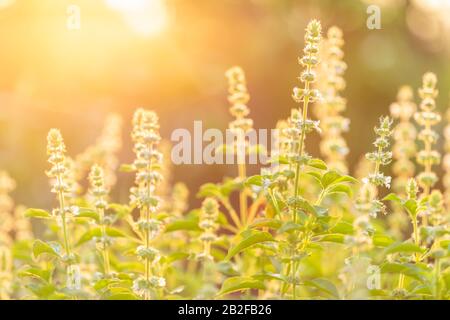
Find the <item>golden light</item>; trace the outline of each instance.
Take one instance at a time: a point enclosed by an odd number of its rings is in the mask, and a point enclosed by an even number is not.
[[[0,0],[0,9],[5,8],[11,5],[16,1],[14,0]]]
[[[111,8],[119,12],[130,27],[136,32],[145,36],[152,36],[160,33],[167,27],[167,8],[164,0],[106,0],[107,5]]]
[[[413,34],[422,40],[427,42],[427,48],[431,50],[441,50],[443,48],[450,52],[450,38],[449,34],[450,30],[450,22],[448,18],[450,14],[450,0],[414,0],[411,7],[408,9],[406,18],[407,26]]]

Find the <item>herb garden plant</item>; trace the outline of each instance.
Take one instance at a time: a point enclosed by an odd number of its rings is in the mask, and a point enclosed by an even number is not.
[[[259,175],[248,176],[244,159],[249,153],[265,151],[249,144],[245,135],[254,127],[247,104],[250,98],[244,72],[239,66],[228,70],[230,112],[232,117],[229,128],[237,137],[235,143],[222,149],[244,150],[239,156],[235,177],[226,178],[220,183],[206,183],[198,191],[188,190],[183,183],[169,184],[171,171],[166,141],[159,135],[159,119],[155,112],[141,108],[135,111],[132,121],[132,146],[121,146],[122,119],[117,115],[109,116],[99,139],[83,153],[71,159],[59,129],[51,129],[47,135],[48,176],[55,199],[53,208],[26,208],[15,205],[9,194],[16,186],[7,172],[0,172],[0,299],[380,299],[450,299],[450,126],[444,129],[445,149],[442,165],[446,174],[440,178],[434,170],[441,164],[441,155],[436,149],[439,134],[434,127],[442,120],[435,102],[437,94],[437,77],[431,72],[424,74],[416,105],[413,89],[407,86],[401,88],[388,116],[382,116],[375,126],[373,147],[365,156],[365,164],[356,177],[351,176],[346,157],[349,152],[345,136],[351,124],[345,116],[346,100],[343,95],[345,66],[343,48],[343,32],[337,27],[330,27],[323,36],[320,21],[313,20],[307,25],[300,65],[299,85],[293,89],[292,97],[298,106],[277,123],[279,148]],[[118,169],[134,177],[128,203],[117,203],[109,193],[115,186]],[[308,136],[320,133],[320,159],[308,154]],[[135,153],[133,163],[119,165],[117,154],[122,147]],[[195,192],[202,202],[198,209],[188,205],[189,192]],[[392,169],[392,177],[386,173],[389,165]]]

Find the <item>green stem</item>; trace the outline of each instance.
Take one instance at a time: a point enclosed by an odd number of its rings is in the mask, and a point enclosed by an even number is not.
[[[413,229],[414,241],[417,246],[420,246],[420,241],[418,231],[418,226],[417,217],[416,215],[412,217],[413,227]],[[417,264],[420,260],[419,253],[415,253],[415,261]]]
[[[230,216],[238,229],[241,229],[242,227],[239,217],[235,210],[230,203],[228,199],[224,197],[220,197],[219,200],[222,204],[227,210],[230,215]]]
[[[404,274],[402,273],[401,272],[399,276],[398,287],[400,289],[402,289],[404,285]]]
[[[106,242],[102,244],[102,251],[104,267],[104,271],[105,275],[109,275],[110,273],[110,263],[109,254]],[[104,223],[104,209],[99,209],[99,216],[101,224],[101,230],[103,239],[106,240],[107,238],[106,227]]]
[[[146,255],[145,262],[145,278],[147,282],[148,283],[149,283],[150,277],[150,262],[147,256]],[[150,236],[148,228],[145,228],[144,235],[145,241],[145,245],[147,249],[150,247]],[[148,205],[146,205],[144,209],[145,211],[145,218],[147,227],[148,227],[150,220],[150,209]],[[150,198],[152,194],[151,189],[151,185],[148,181],[146,187],[147,191],[147,197]],[[149,173],[152,169],[152,158],[150,158],[146,168]],[[146,291],[144,297],[145,301],[150,299],[150,295],[146,289]],[[152,145],[149,145],[149,152],[151,155],[152,151]]]
[[[247,196],[245,186],[240,192],[239,196],[240,204],[240,218],[241,224],[245,226],[246,225],[247,217]],[[243,183],[246,177],[246,169],[245,162],[239,164],[238,167],[240,181]]]
[[[315,205],[318,206],[321,204],[326,193],[326,189],[322,189],[322,190],[319,195],[318,199],[316,201]]]
[[[70,244],[68,239],[69,239],[67,227],[64,196],[63,191],[58,191],[58,196],[59,200],[60,210],[62,221],[63,236],[64,240],[64,245],[67,257],[68,256],[70,256],[71,252]],[[60,187],[63,183],[62,178],[60,174],[58,174],[57,177],[57,182]]]
[[[303,100],[302,121],[301,133],[298,152],[299,158],[296,164],[295,176],[294,191],[294,199],[298,198],[299,190],[299,184],[300,168],[301,164],[300,162],[303,155],[304,143],[306,131],[305,133],[305,125],[307,118],[308,114],[309,96],[305,95]],[[296,274],[296,270],[293,266],[291,277],[293,280],[293,298],[296,299],[296,285],[295,280]],[[294,223],[297,223],[297,208],[295,204],[292,213],[292,219]],[[306,81],[304,88],[305,92],[308,92],[310,85],[309,81]],[[311,71],[310,64],[307,67],[307,72]],[[296,236],[297,239],[297,233]]]

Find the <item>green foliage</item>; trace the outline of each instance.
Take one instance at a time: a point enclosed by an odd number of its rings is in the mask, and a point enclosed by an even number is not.
[[[346,128],[346,120],[338,114],[345,109],[345,100],[338,94],[343,88],[342,34],[336,27],[330,28],[325,41],[321,37],[321,24],[313,19],[306,29],[304,55],[298,59],[303,69],[299,77],[302,86],[293,89],[293,98],[300,106],[293,109],[289,118],[280,124],[280,150],[258,174],[247,176],[246,164],[238,163],[236,176],[219,182],[203,184],[195,195],[203,200],[201,205],[190,209],[188,189],[182,184],[163,183],[163,176],[172,170],[158,149],[160,142],[158,116],[153,112],[139,108],[134,115],[132,136],[135,159],[131,164],[109,167],[116,159],[90,159],[89,187],[83,191],[85,157],[73,160],[67,156],[61,133],[55,129],[50,130],[48,137],[49,172],[56,203],[51,210],[29,208],[23,211],[24,221],[14,217],[20,223],[1,233],[0,254],[0,272],[5,275],[6,289],[0,288],[0,295],[9,298],[134,300],[139,299],[221,299],[225,298],[268,299],[450,299],[450,236],[447,193],[429,189],[436,179],[430,164],[435,165],[437,155],[427,149],[419,155],[424,168],[417,182],[411,175],[399,180],[407,185],[383,197],[393,180],[381,170],[396,156],[389,150],[392,120],[384,116],[376,129],[375,150],[365,156],[373,165],[361,180],[350,175],[345,159],[347,148],[341,134]],[[228,71],[230,111],[234,118],[230,126],[238,135],[251,129],[253,124],[246,104],[250,98],[242,68],[234,67]],[[428,119],[427,107],[434,107],[434,76],[429,76],[421,92],[424,100],[419,118],[425,128],[420,137],[430,148],[436,137],[429,132],[430,122],[439,118]],[[109,193],[115,184],[106,177],[119,171],[135,174],[129,201],[116,202]],[[324,134],[320,152],[325,153],[326,162],[307,153],[307,137],[315,132]],[[1,177],[0,199],[7,199],[12,184],[3,173]],[[250,146],[245,142],[245,154],[268,154],[262,145]],[[321,80],[317,69],[322,56],[326,61],[327,78]],[[309,119],[308,108],[317,108],[321,122]],[[30,228],[28,219],[34,221],[38,235],[32,238]],[[315,87],[316,82],[327,88],[324,99]],[[228,145],[218,148],[226,153],[237,145]],[[332,51],[319,54],[324,47]],[[103,156],[107,150],[98,151]]]

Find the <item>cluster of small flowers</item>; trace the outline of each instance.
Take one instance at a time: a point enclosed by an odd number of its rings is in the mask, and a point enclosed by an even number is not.
[[[373,173],[369,174],[367,178],[362,180],[365,183],[369,183],[377,187],[384,185],[386,188],[390,188],[391,178],[390,176],[386,176],[381,172],[379,170],[381,165],[384,166],[388,165],[392,160],[392,151],[386,151],[390,145],[389,138],[392,134],[391,128],[392,120],[388,117],[382,117],[380,120],[380,125],[374,129],[377,137],[373,144],[377,149],[376,151],[372,152],[366,154],[366,158],[371,162],[375,164],[375,169]]]
[[[117,179],[115,173],[119,163],[119,159],[117,158],[117,154],[122,146],[121,129],[122,131],[122,119],[120,115],[112,113],[107,117],[101,134],[94,145],[90,146],[83,152],[76,157],[77,171],[77,181],[83,179],[94,163],[99,165],[104,169],[105,183],[109,189],[115,184]]]
[[[344,43],[342,31],[338,27],[332,26],[327,33],[327,37],[323,42],[323,61],[319,81],[323,98],[315,109],[316,115],[320,121],[323,138],[320,144],[321,153],[325,156],[328,167],[347,174],[348,170],[345,158],[349,151],[346,141],[341,134],[348,131],[350,122],[348,118],[343,117],[341,114],[346,108],[346,100],[341,96],[340,92],[345,89],[346,84],[343,75],[347,67],[346,63],[343,61],[344,53],[342,49]]]
[[[393,182],[393,188],[398,194],[403,194],[409,179],[414,176],[415,171],[415,167],[414,163],[411,159],[416,155],[416,147],[415,140],[417,135],[417,131],[413,123],[409,122],[411,118],[416,111],[416,106],[413,100],[413,90],[408,86],[404,86],[399,89],[396,102],[391,104],[390,109],[390,113],[393,118],[399,120],[393,131],[393,137],[395,141],[393,145],[393,156],[395,160],[392,168],[394,176],[396,176]]]
[[[307,119],[307,110],[309,102],[315,102],[320,99],[320,93],[318,89],[311,88],[311,84],[316,81],[317,77],[315,69],[319,63],[319,47],[321,40],[321,26],[320,22],[316,20],[312,20],[306,28],[305,39],[304,55],[298,59],[300,65],[305,68],[299,78],[305,87],[302,88],[294,87],[292,96],[295,102],[299,103],[303,103],[303,113],[301,109],[291,109],[290,117],[286,120],[280,121],[276,124],[279,131],[279,154],[286,157],[290,163],[306,163],[310,157],[305,153],[303,153],[305,135],[313,130],[320,132],[320,122]]]
[[[379,200],[377,198],[377,188],[384,185],[386,188],[390,188],[391,178],[390,176],[385,176],[380,170],[380,166],[384,166],[390,163],[392,159],[392,152],[386,150],[389,146],[389,138],[392,134],[391,128],[392,120],[388,117],[382,117],[380,120],[380,125],[374,129],[377,136],[374,145],[377,150],[366,154],[366,159],[374,164],[374,171],[368,174],[368,176],[362,179],[363,185],[361,189],[360,195],[356,202],[358,210],[369,215],[369,216],[376,217],[378,213],[386,213],[385,205]]]
[[[165,278],[157,276],[150,276],[148,280],[144,278],[139,278],[134,281],[132,286],[132,290],[137,294],[141,296],[145,296],[146,295],[153,290],[155,290],[163,288],[166,286],[166,282]]]
[[[217,220],[219,213],[219,205],[217,201],[213,198],[207,198],[203,201],[202,206],[199,226],[204,232],[200,235],[200,239],[203,244],[203,253],[198,256],[206,259],[212,259],[210,251],[211,247],[211,243],[217,238],[215,233],[218,228]]]
[[[247,105],[250,98],[247,88],[246,80],[244,72],[241,67],[235,66],[226,71],[225,76],[227,77],[229,84],[229,93],[228,100],[231,104],[230,111],[231,115],[236,118],[229,124],[230,131],[231,129],[234,132],[241,132],[245,133],[252,129],[253,125],[253,120],[249,118],[245,118],[249,115],[250,111]]]
[[[435,99],[438,94],[438,90],[436,89],[437,79],[434,73],[429,72],[423,75],[423,83],[422,88],[419,89],[419,95],[422,100],[420,104],[420,112],[416,112],[414,115],[416,122],[424,128],[418,133],[418,139],[423,142],[424,148],[417,153],[416,159],[418,163],[424,167],[424,169],[417,177],[418,183],[424,190],[424,194],[427,195],[434,184],[438,181],[438,177],[432,170],[432,165],[439,165],[441,157],[439,152],[432,149],[434,144],[436,144],[439,136],[437,132],[432,129],[432,127],[441,121],[441,116],[435,111],[436,105]]]
[[[163,155],[156,149],[161,140],[159,133],[159,122],[157,113],[140,108],[135,113],[133,119],[133,125],[132,138],[134,142],[134,150],[136,157],[133,166],[136,172],[135,182],[136,186],[131,188],[131,193],[130,200],[132,206],[140,209],[140,217],[136,224],[137,229],[143,234],[144,245],[139,246],[136,250],[136,256],[145,264],[145,275],[137,277],[133,284],[133,289],[137,294],[142,295],[145,299],[149,299],[153,290],[161,288],[165,286],[165,279],[154,274],[150,276],[150,267],[156,265],[160,259],[160,254],[158,250],[150,246],[150,241],[154,239],[160,232],[162,228],[162,222],[151,215],[161,206],[161,198],[155,195],[156,188],[161,182],[163,178],[160,171]]]
[[[291,109],[291,114],[289,118],[285,121],[279,123],[280,131],[280,154],[285,155],[290,162],[294,162],[298,156],[300,146],[300,142],[299,138],[301,133],[301,129],[299,126],[302,120],[302,115],[298,109]]]
[[[48,161],[51,165],[51,169],[45,172],[51,180],[52,187],[51,192],[56,194],[60,205],[59,208],[55,208],[51,211],[55,218],[61,227],[71,216],[76,215],[79,211],[78,207],[70,204],[70,200],[74,193],[74,186],[73,173],[70,169],[71,161],[65,156],[66,150],[62,135],[58,129],[51,129],[48,134],[47,139],[47,147]]]
[[[161,182],[163,177],[159,171],[163,156],[157,149],[157,147],[161,139],[159,132],[158,116],[153,111],[149,111],[142,109],[138,109],[135,113],[133,119],[133,127],[132,138],[134,142],[134,150],[136,157],[133,166],[136,172],[136,176],[135,181],[136,187],[131,188],[131,204],[142,211],[148,209],[153,212],[158,209],[160,202],[160,198],[154,195],[155,190],[157,185]]]
[[[304,55],[298,59],[299,64],[305,67],[298,79],[303,83],[303,88],[294,87],[292,96],[295,102],[303,104],[302,110],[292,110],[291,115],[288,121],[288,126],[286,134],[290,137],[292,148],[294,154],[303,154],[305,135],[314,130],[320,132],[320,122],[311,120],[307,118],[307,112],[308,104],[316,102],[321,98],[319,90],[311,87],[312,83],[316,82],[317,78],[317,74],[315,69],[319,63],[319,48],[321,40],[321,26],[320,22],[316,20],[312,20],[307,26],[305,36],[305,46],[303,50]],[[306,161],[301,155],[298,159],[293,159],[298,163]]]
[[[70,163],[65,155],[66,149],[61,132],[57,129],[51,129],[48,134],[47,139],[47,149],[48,161],[51,165],[51,169],[45,172],[51,180],[52,187],[51,192],[56,194],[62,198],[63,202],[66,197],[72,195],[73,189],[72,181],[65,179],[70,176],[69,167]],[[54,209],[52,213],[56,216],[59,216],[63,214],[59,209]],[[67,212],[65,213],[73,213],[70,208],[64,208]]]
[[[428,222],[433,226],[438,226],[444,224],[448,221],[447,213],[444,206],[444,198],[440,190],[433,190],[430,194],[427,203],[428,207],[427,209],[427,213],[429,217]]]
[[[307,26],[305,36],[305,46],[303,50],[304,54],[303,56],[299,58],[299,64],[305,68],[299,77],[300,81],[304,84],[303,88],[294,87],[293,92],[293,99],[298,103],[307,101],[308,102],[314,102],[321,98],[319,90],[310,88],[310,84],[317,80],[317,75],[315,70],[314,70],[319,63],[319,47],[321,40],[321,26],[320,22],[316,20],[312,20]]]
[[[92,167],[88,177],[90,185],[89,194],[92,198],[93,204],[98,212],[99,216],[98,224],[102,231],[102,235],[100,237],[96,237],[95,239],[98,250],[104,253],[108,248],[111,244],[111,238],[107,234],[105,228],[113,222],[109,217],[105,215],[105,211],[108,207],[108,203],[106,199],[108,194],[108,190],[105,183],[105,177],[103,169],[98,165],[94,164]],[[110,263],[108,261],[104,261],[105,266]],[[109,273],[107,266],[105,269],[105,273]]]
[[[103,169],[98,164],[93,165],[89,174],[88,178],[90,185],[89,193],[93,200],[94,205],[97,210],[102,211],[107,208],[108,204],[105,198],[108,193],[105,183],[105,178]]]

